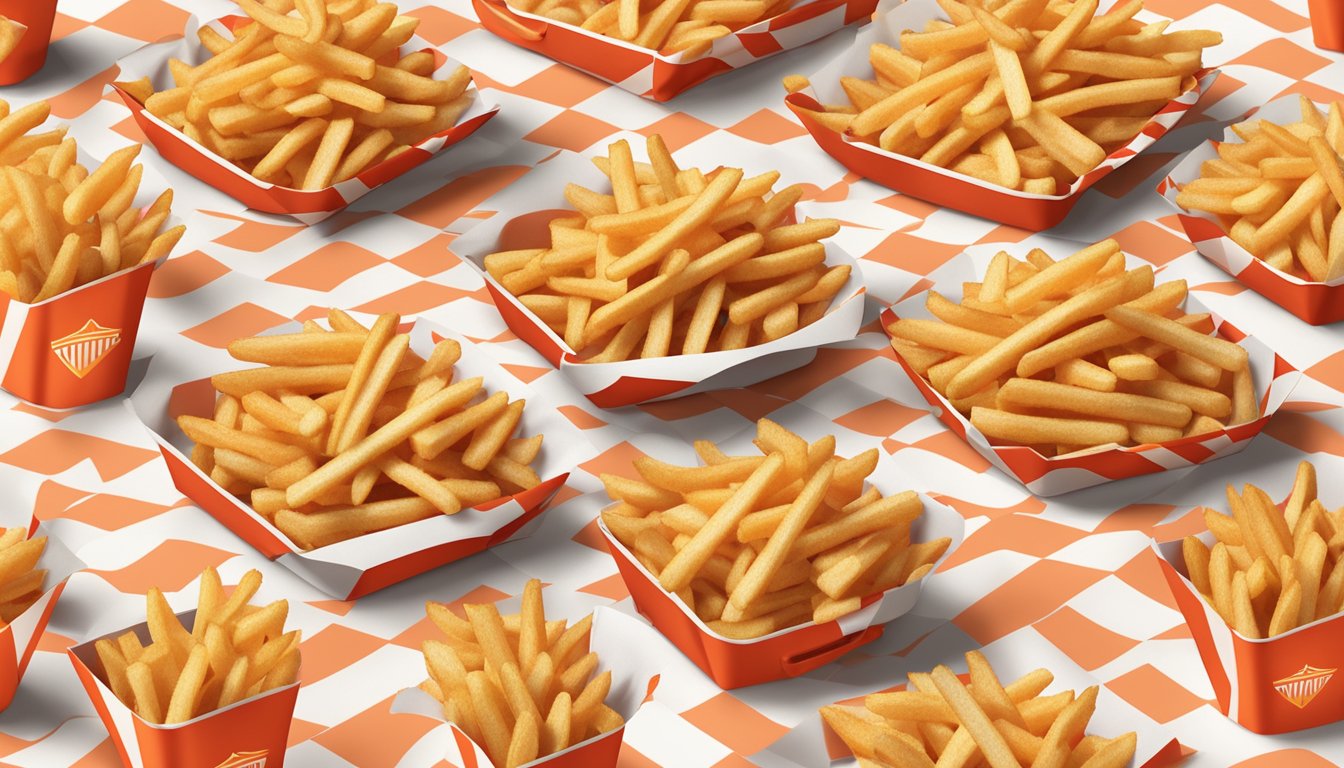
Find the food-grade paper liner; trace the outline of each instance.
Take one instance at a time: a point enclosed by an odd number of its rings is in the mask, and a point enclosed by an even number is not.
[[[585,363],[560,337],[484,270],[484,257],[498,251],[547,246],[549,220],[574,213],[562,194],[570,182],[601,191],[610,182],[587,158],[563,151],[479,206],[494,213],[488,220],[462,220],[449,227],[466,233],[456,238],[449,248],[480,273],[495,304],[511,331],[538,351],[597,407],[612,408],[719,389],[747,386],[803,366],[815,357],[818,346],[854,339],[862,323],[864,286],[859,266],[851,256],[832,242],[826,242],[826,266],[851,265],[851,277],[835,296],[825,317],[778,340],[741,349],[606,363]],[[772,169],[777,161],[764,153],[732,157],[731,164],[743,166],[751,174]]]
[[[1181,540],[1152,545],[1175,601],[1190,630],[1214,690],[1217,707],[1232,720],[1251,731],[1262,734],[1278,734],[1320,726],[1344,719],[1344,680],[1330,685],[1344,661],[1344,612],[1303,625],[1273,638],[1249,639],[1234,631],[1199,593],[1189,579],[1182,552]],[[1208,544],[1215,542],[1211,532],[1199,535]]]
[[[900,31],[923,29],[927,20],[948,18],[935,0],[913,0],[900,4],[886,0],[879,7],[872,24],[858,33],[853,44],[846,52],[809,77],[812,86],[787,96],[786,103],[823,149],[850,170],[901,193],[998,222],[1031,230],[1045,230],[1061,222],[1088,188],[1156,142],[1181,119],[1218,77],[1217,68],[1197,73],[1195,85],[1162,107],[1142,130],[1125,145],[1112,151],[1099,165],[1074,181],[1067,190],[1055,195],[1035,194],[1011,189],[854,140],[819,123],[805,110],[820,110],[822,104],[848,104],[840,82],[841,77],[874,78],[868,52],[872,44],[884,44],[901,49]],[[1104,13],[1114,2],[1103,2],[1098,13]]]
[[[193,443],[177,427],[177,415],[211,416],[216,395],[208,380],[213,374],[250,367],[231,358],[224,349],[211,348],[178,335],[168,339],[149,362],[147,373],[127,404],[155,438],[178,489],[266,556],[279,562],[318,588],[339,599],[351,600],[494,546],[517,535],[526,535],[567,479],[570,470],[588,455],[587,442],[567,419],[506,370],[482,348],[463,337],[421,319],[410,327],[411,350],[426,358],[437,341],[448,337],[461,343],[462,354],[454,369],[456,381],[482,375],[486,392],[506,391],[512,400],[527,399],[517,434],[525,436],[545,434],[543,446],[533,468],[544,481],[534,488],[447,516],[441,515],[305,551],[245,503],[218,487],[188,459]],[[288,324],[271,330],[276,333],[297,332],[298,324]]]
[[[1315,325],[1329,324],[1344,319],[1344,276],[1325,282],[1314,282],[1279,270],[1258,258],[1227,236],[1223,225],[1215,215],[1200,211],[1188,211],[1176,202],[1179,187],[1199,178],[1202,162],[1218,158],[1217,142],[1208,141],[1188,152],[1159,184],[1157,190],[1178,212],[1177,217],[1189,240],[1203,256],[1233,277],[1306,322]],[[1277,99],[1243,117],[1262,119],[1281,124],[1297,122],[1301,119],[1298,96],[1294,95]],[[1228,142],[1241,143],[1229,128],[1223,136]]]
[[[166,159],[212,187],[222,191],[252,209],[269,213],[286,214],[308,225],[335,214],[374,189],[403,174],[471,135],[500,110],[472,85],[466,90],[474,99],[452,128],[423,140],[395,157],[370,167],[353,178],[319,190],[299,190],[259,180],[235,164],[199,144],[148,111],[128,93],[114,85],[107,86],[122,98],[145,137]],[[148,76],[157,92],[174,86],[167,62],[173,57],[196,66],[211,57],[209,51],[200,44],[197,32],[202,23],[191,15],[182,38],[148,44],[117,61],[119,71],[113,80],[131,81]],[[441,80],[461,65],[416,35],[401,49],[405,52],[427,50],[434,54],[438,67],[432,76]],[[245,17],[228,16],[205,23],[231,39],[230,26],[246,21]]]
[[[795,677],[817,669],[882,636],[886,624],[913,610],[929,576],[863,599],[861,610],[824,623],[805,622],[755,639],[730,639],[715,632],[678,598],[664,590],[657,579],[606,527],[599,517],[599,527],[638,610],[652,622],[654,626],[722,688],[731,689]],[[920,493],[925,512],[911,525],[910,539],[913,543],[947,537],[952,540],[944,554],[935,562],[934,572],[960,544],[965,533],[964,517],[947,506]],[[789,428],[810,441],[835,431],[832,423],[819,414],[797,407],[790,409]],[[755,429],[741,432],[719,445],[727,454],[754,455],[760,452],[751,443]],[[880,455],[878,469],[868,478],[885,496],[907,490],[890,486],[883,464],[890,458]],[[689,445],[684,456],[656,456],[660,460],[690,465],[699,463]],[[611,501],[603,492],[589,495],[595,511]],[[849,456],[863,449],[837,444],[837,455]]]
[[[710,50],[701,56],[687,59],[684,53],[667,55],[621,40],[511,7],[503,0],[471,0],[482,26],[508,41],[595,76],[632,93],[659,102],[666,101],[715,76],[738,69],[778,53],[806,45],[848,25],[870,18],[878,0],[803,0],[780,14],[754,23],[713,42]]]
[[[129,768],[283,768],[289,731],[300,682],[269,690],[226,707],[205,713],[184,723],[168,725],[147,722],[117,698],[105,680],[105,674],[94,646],[98,637],[68,649],[69,658],[100,719],[109,732],[123,764]],[[135,631],[143,645],[151,642],[147,621],[102,637],[114,638],[129,630]],[[195,609],[176,614],[183,626],[191,628],[196,613]]]
[[[608,608],[598,607],[594,612],[589,649],[599,657],[598,674],[609,669],[612,674],[611,690],[605,703],[621,715],[627,723],[654,694],[663,667],[660,658],[666,647],[652,629],[638,619]],[[616,768],[625,730],[623,725],[616,729],[572,745],[566,749],[524,764],[521,768]],[[438,738],[443,746],[443,757],[449,764],[472,768],[503,768],[493,764],[483,748],[452,723],[444,723]],[[439,720],[444,717],[440,703],[419,687],[402,690],[393,701],[391,712],[416,714]],[[509,613],[517,610],[516,600],[500,603],[502,612]]]
[[[1246,335],[1216,314],[1211,312],[1216,334],[1247,349],[1261,412],[1260,418],[1217,431],[1163,443],[1121,447],[1100,446],[1059,457],[1047,457],[1028,446],[994,445],[903,359],[898,351],[894,355],[941,422],[964,439],[989,462],[1017,480],[1038,496],[1051,496],[1112,481],[1199,464],[1243,450],[1286,401],[1301,374],[1257,338]],[[979,282],[1000,245],[988,245],[965,252],[930,274],[931,288],[955,303],[961,300],[963,282]],[[879,318],[884,330],[898,318],[933,318],[925,308],[926,293],[921,292],[887,308]],[[1080,244],[1057,241],[1061,247],[1046,247],[1056,259],[1077,250]],[[1184,305],[1189,314],[1210,311],[1191,293]],[[1127,256],[1131,269],[1145,263]]]

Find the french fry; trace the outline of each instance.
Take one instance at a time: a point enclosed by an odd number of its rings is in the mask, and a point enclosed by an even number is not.
[[[1195,536],[1187,536],[1181,546],[1190,581],[1235,631],[1249,638],[1270,638],[1344,610],[1344,568],[1340,567],[1340,548],[1329,543],[1339,534],[1336,515],[1326,512],[1318,498],[1314,466],[1304,460],[1298,466],[1293,490],[1282,512],[1261,489],[1249,484],[1239,494],[1230,484],[1226,492],[1232,515],[1222,515],[1206,508],[1204,518],[1216,541],[1211,549]],[[1248,553],[1244,562],[1231,555],[1244,549]]]
[[[940,665],[929,674],[912,672],[904,689],[866,695],[862,706],[828,705],[819,710],[824,723],[863,764],[913,766],[961,765],[974,761],[998,768],[1019,768],[1023,766],[1130,765],[1137,747],[1137,736],[1131,732],[1109,740],[1084,734],[1095,710],[1097,686],[1079,692],[1064,691],[1048,696],[1042,694],[1053,675],[1041,668],[1006,686],[1000,685],[994,670],[979,651],[966,653],[970,674],[969,688],[948,666]]]
[[[1027,445],[1049,457],[1110,444],[1122,446],[1161,443],[1259,419],[1260,408],[1246,348],[1214,335],[1211,317],[1179,312],[1188,290],[1184,280],[1155,285],[1148,266],[1126,271],[1118,244],[1108,239],[1055,262],[1035,250],[1022,262],[1002,251],[991,260],[982,283],[966,283],[960,304],[930,290],[925,306],[936,319],[901,318],[887,326],[894,350],[994,444]]]
[[[47,539],[44,535],[28,539],[24,528],[0,529],[0,627],[4,626],[32,606],[42,595],[46,580],[47,570],[36,567],[45,550]]]
[[[595,163],[612,180],[612,195],[569,184],[565,197],[579,215],[551,221],[549,247],[492,253],[483,260],[489,274],[562,338],[583,362],[600,363],[745,348],[780,339],[822,318],[851,275],[849,265],[825,266],[826,249],[820,240],[837,232],[840,223],[829,219],[791,223],[791,211],[804,192],[800,186],[772,190],[780,174],[773,172],[748,178],[737,168],[719,168],[708,174],[677,167],[660,136],[654,135],[646,142],[650,164],[635,164],[628,141],[617,141]],[[757,2],[753,0],[700,0],[717,3]]]
[[[609,495],[621,503],[602,512],[607,528],[649,568],[664,588],[684,601],[697,594],[693,610],[710,628],[726,637],[750,639],[808,621],[825,622],[858,610],[862,599],[923,578],[947,550],[949,538],[910,543],[909,528],[924,511],[918,496],[911,491],[884,497],[864,480],[877,467],[875,450],[848,459],[834,456],[835,439],[829,435],[811,443],[768,419],[759,420],[755,444],[764,456],[728,456],[707,440],[697,442],[697,450],[708,463],[699,467],[680,467],[639,456],[633,465],[643,480],[601,475]]]
[[[954,21],[900,34],[900,50],[881,43],[870,46],[869,57],[875,79],[841,78],[848,103],[827,105],[813,114],[821,123],[854,139],[998,186],[1038,194],[1061,194],[1112,152],[1128,143],[1163,105],[1187,89],[1202,66],[1202,49],[1222,41],[1218,33],[1201,30],[1170,33],[1153,25],[1138,44],[1141,29],[1127,7],[1096,17],[1097,4],[1088,0],[1071,0],[1059,3],[1004,3],[988,7],[940,4]],[[784,84],[790,93],[808,86],[807,79],[791,75]],[[1344,193],[1344,174],[1338,180]]]
[[[532,579],[524,587],[522,612],[502,617],[494,605],[464,605],[462,617],[447,606],[430,601],[426,605],[427,616],[444,632],[445,640],[426,640],[422,647],[429,679],[421,686],[442,703],[445,716],[485,749],[496,768],[512,768],[542,758],[623,726],[624,718],[604,704],[610,689],[611,671],[597,672],[600,661],[588,648],[591,615],[575,624],[554,621],[554,631],[548,631],[540,581]]]
[[[214,419],[183,415],[177,423],[201,450],[192,451],[193,462],[216,480],[222,470],[230,482],[222,485],[273,523],[301,548],[311,549],[442,514],[448,515],[538,485],[542,480],[530,466],[541,447],[541,436],[514,439],[524,406],[501,391],[474,406],[471,401],[483,391],[481,378],[453,381],[453,367],[462,352],[457,341],[443,339],[425,361],[408,349],[409,336],[395,332],[400,319],[396,314],[382,315],[370,330],[336,309],[329,313],[331,331],[315,323],[300,333],[237,339],[228,346],[235,359],[266,365],[214,376],[211,381],[220,393]]]
[[[284,632],[283,624],[288,605],[283,599],[258,610],[247,604],[261,583],[261,573],[249,570],[228,600],[223,602],[219,576],[212,566],[201,573],[196,620],[190,631],[182,627],[157,588],[151,589],[146,606],[151,643],[143,646],[135,632],[127,632],[115,642],[104,638],[95,644],[104,677],[114,694],[141,718],[154,724],[178,724],[296,681],[299,668],[299,631]]]

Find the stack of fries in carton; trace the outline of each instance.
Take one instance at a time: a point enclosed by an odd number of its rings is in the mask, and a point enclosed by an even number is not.
[[[495,768],[515,768],[624,726],[624,718],[605,703],[612,686],[612,672],[597,672],[601,659],[588,649],[593,619],[591,614],[571,626],[563,620],[546,621],[540,580],[532,579],[525,585],[520,613],[502,617],[494,604],[464,605],[465,619],[452,612],[446,605],[430,602],[426,606],[428,616],[443,633],[443,639],[424,641],[423,651],[430,678],[420,686],[442,704],[445,717],[486,750]]]
[[[1300,97],[1301,121],[1283,126],[1264,119],[1250,120],[1229,127],[1243,142],[1217,142],[1218,158],[1202,163],[1199,178],[1182,186],[1175,200],[1183,208],[1211,213],[1222,223],[1229,238],[1275,269],[1312,282],[1327,282],[1344,275],[1344,218],[1338,215],[1344,203],[1344,172],[1341,168],[1341,155],[1344,151],[1344,119],[1339,102],[1331,102],[1327,118],[1305,95]]]
[[[1144,25],[1133,17],[1144,8],[1141,0],[1129,0],[1098,16],[1096,0],[1013,0],[999,4],[954,0],[937,0],[951,21],[930,20],[923,31],[903,31],[899,48],[875,43],[869,53],[875,79],[847,77],[840,82],[851,103],[832,105],[812,114],[819,122],[854,139],[996,185],[1042,195],[1063,194],[1075,180],[1098,166],[1112,151],[1127,144],[1165,104],[1191,88],[1202,65],[1202,50],[1220,43],[1223,36],[1212,30],[1166,31],[1167,21]],[[784,81],[789,92],[809,87],[806,77],[793,76]]]
[[[668,56],[680,54],[683,61],[700,57],[710,50],[714,41],[744,27],[779,14],[791,6],[792,0],[638,0],[517,0],[511,1],[513,7],[657,51]]]
[[[616,504],[603,511],[602,520],[615,537],[678,598],[716,633],[732,639],[756,638],[810,621],[822,624],[858,610],[866,598],[925,577],[950,545],[948,538],[912,543],[909,529],[924,511],[921,499],[911,490],[886,497],[864,481],[877,468],[878,450],[871,449],[848,459],[835,456],[836,439],[828,434],[812,443],[767,419],[761,419],[755,442],[762,456],[731,456],[704,439],[694,444],[705,466],[684,468],[641,456],[633,464],[643,481],[607,474],[600,477]]]
[[[1049,457],[1097,446],[1159,443],[1212,432],[1259,418],[1259,405],[1246,349],[1216,336],[1211,315],[1184,313],[1187,285],[1182,279],[1155,286],[1150,265],[1126,271],[1125,257],[1115,240],[1102,241],[1057,262],[1036,248],[1022,262],[1002,251],[993,258],[981,283],[965,283],[960,304],[930,289],[925,306],[937,320],[902,318],[888,326],[894,350],[993,443],[1030,445]]]
[[[199,30],[200,43],[214,55],[195,67],[176,59],[169,61],[175,87],[157,92],[148,77],[118,84],[150,112],[192,140],[265,182],[302,190],[322,189],[346,180],[453,126],[470,104],[471,73],[462,66],[440,81],[432,76],[438,66],[433,51],[400,52],[419,24],[419,18],[399,15],[395,4],[370,0],[282,0],[266,2],[239,0],[239,5],[252,21],[233,28],[231,39],[208,25]]]
[[[30,303],[43,301],[121,270],[167,256],[186,230],[182,225],[163,230],[172,201],[172,190],[167,190],[144,212],[133,205],[144,169],[134,162],[141,148],[137,145],[117,150],[92,172],[77,161],[77,142],[62,128],[32,134],[50,115],[50,105],[43,100],[11,112],[8,102],[0,101],[0,196],[6,214],[0,218],[0,288],[13,299]]]
[[[969,686],[944,664],[929,673],[910,673],[908,690],[877,693],[866,696],[863,706],[831,705],[821,709],[822,718],[866,768],[928,768],[985,764],[997,768],[1066,768],[1123,768],[1130,765],[1137,748],[1137,733],[1131,732],[1112,738],[1085,733],[1097,704],[1098,686],[1087,687],[1081,694],[1068,690],[1046,696],[1042,693],[1054,679],[1051,671],[1039,668],[1004,686],[982,652],[968,652]]]
[[[247,604],[260,587],[262,575],[254,570],[247,572],[231,594],[225,595],[218,573],[209,567],[201,575],[198,606],[192,628],[184,628],[158,588],[151,588],[147,596],[148,628],[152,641],[147,647],[133,630],[114,639],[99,639],[94,646],[103,669],[105,680],[115,695],[145,721],[157,724],[178,724],[265,692],[295,683],[300,665],[300,631],[283,631],[289,605],[283,598],[260,608]]]
[[[449,338],[438,343],[426,361],[409,350],[409,335],[397,332],[399,315],[382,314],[370,329],[340,310],[329,311],[330,331],[309,320],[301,332],[239,339],[228,346],[232,357],[264,366],[214,375],[210,382],[219,393],[213,418],[179,416],[178,425],[196,444],[190,459],[223,489],[245,501],[305,550],[439,515],[446,515],[538,485],[541,481],[529,465],[541,450],[542,436],[514,438],[525,404],[501,391],[485,396],[481,377],[452,381],[461,346]]]
[[[1239,495],[1230,484],[1226,492],[1232,515],[1224,515],[1205,508],[1203,518],[1216,539],[1212,549],[1196,536],[1186,536],[1181,547],[1190,581],[1230,627],[1248,639],[1270,638],[1344,610],[1344,561],[1338,556],[1344,547],[1344,510],[1327,510],[1317,497],[1316,469],[1306,461],[1299,464],[1291,495],[1281,511],[1261,488],[1247,484]]]
[[[36,567],[45,550],[47,541],[45,536],[28,538],[25,528],[15,527],[0,530],[0,622],[8,624],[34,604],[42,596],[47,574],[47,570]]]
[[[550,221],[550,248],[497,252],[484,257],[485,270],[589,363],[738,349],[779,339],[821,318],[851,274],[849,265],[825,267],[826,247],[819,241],[838,232],[840,222],[821,219],[792,224],[792,210],[804,192],[798,184],[773,193],[778,171],[745,178],[741,169],[721,167],[709,173],[677,167],[660,135],[648,138],[648,164],[634,162],[628,141],[617,141],[595,163],[612,181],[611,195],[569,183],[564,194],[578,215]]]

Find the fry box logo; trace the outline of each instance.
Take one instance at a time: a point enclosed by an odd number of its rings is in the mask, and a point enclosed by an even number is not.
[[[90,319],[76,332],[51,342],[52,351],[62,363],[77,377],[82,379],[100,363],[121,340],[121,329],[101,327],[96,321]],[[235,768],[231,765],[227,768]]]
[[[1300,709],[1305,708],[1320,692],[1331,679],[1337,670],[1316,668],[1309,665],[1304,665],[1301,670],[1281,679],[1274,681],[1273,685],[1276,691],[1287,701]]]
[[[218,768],[265,768],[267,762],[268,750],[258,750],[249,752],[233,753],[216,767]]]

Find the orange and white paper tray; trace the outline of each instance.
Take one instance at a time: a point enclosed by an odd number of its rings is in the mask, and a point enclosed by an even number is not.
[[[0,0],[0,15],[6,17],[20,37],[13,51],[0,62],[0,85],[11,85],[21,82],[42,68],[45,63],[56,12],[57,0]]]
[[[864,599],[861,610],[822,624],[808,622],[757,638],[744,640],[727,638],[713,631],[681,600],[661,587],[658,580],[599,520],[599,528],[637,609],[674,645],[721,688],[732,689],[796,677],[833,662],[848,653],[883,636],[885,625],[913,610],[929,578],[937,578],[937,570],[962,541],[965,533],[965,519],[951,508],[920,493],[925,512],[911,525],[910,541],[926,541],[947,536],[953,540],[928,577]],[[851,456],[873,446],[861,437],[836,428],[822,415],[796,405],[789,410],[789,428],[808,440],[835,433],[837,455]],[[904,481],[891,456],[880,452],[878,468],[870,477],[883,494],[897,493],[915,487]],[[750,454],[758,452],[752,443],[755,429],[740,432],[719,445],[726,454]],[[681,456],[657,455],[659,460],[688,465],[699,463],[689,443]],[[611,502],[603,492],[588,496],[596,512]]]
[[[1183,759],[1181,743],[1157,723],[1089,675],[1034,628],[1027,627],[1014,634],[1012,642],[998,641],[981,649],[1001,680],[1006,682],[1036,669],[1046,668],[1055,678],[1042,695],[1049,695],[1066,690],[1078,691],[1100,684],[1096,708],[1086,732],[1112,738],[1132,731],[1136,733],[1137,745],[1131,768],[1163,768],[1179,764]],[[762,768],[853,768],[858,763],[838,736],[825,725],[818,714],[814,714],[762,752],[752,755],[752,761]],[[971,647],[916,649],[911,657],[929,659],[927,665],[906,658],[900,670],[926,672],[936,663],[947,663],[966,680],[962,651]],[[905,684],[883,689],[863,688],[848,681],[831,680],[832,685],[853,689],[853,697],[834,703],[861,706],[866,695],[883,691],[904,690]],[[882,679],[905,676],[884,669]]]
[[[715,76],[738,69],[781,52],[806,45],[848,25],[870,18],[878,0],[800,0],[781,14],[757,22],[713,42],[710,52],[688,59],[681,53],[667,55],[612,37],[511,7],[503,0],[471,0],[481,25],[501,38],[602,79],[632,93],[656,101],[666,101]]]
[[[620,714],[628,724],[645,702],[653,698],[664,668],[661,657],[670,651],[666,645],[649,626],[636,618],[609,608],[599,607],[593,613],[590,648],[599,658],[598,674],[609,669],[612,674],[612,685],[606,703]],[[518,768],[614,768],[618,763],[625,729],[624,725],[617,729],[572,745],[566,749],[524,764]],[[449,764],[466,768],[505,768],[492,763],[484,749],[473,741],[453,723],[444,723],[442,738],[444,750],[442,757]],[[417,687],[400,691],[393,702],[390,712],[416,714],[443,721],[442,705],[427,693]],[[517,612],[519,599],[499,603],[502,613]]]
[[[147,621],[69,648],[67,652],[78,677],[112,739],[123,764],[129,768],[283,768],[290,727],[300,682],[269,690],[224,708],[206,713],[184,723],[168,725],[151,723],[142,719],[116,697],[108,684],[94,645],[102,637],[113,638],[129,630],[136,632],[142,644],[149,645],[151,638]],[[191,628],[196,613],[195,609],[176,614],[183,627]]]
[[[1024,485],[1036,496],[1050,496],[1122,479],[1196,465],[1239,452],[1246,447],[1287,399],[1300,378],[1300,373],[1259,340],[1240,331],[1218,315],[1211,312],[1217,334],[1247,349],[1262,416],[1253,421],[1225,428],[1220,431],[1159,444],[1099,446],[1058,457],[1047,457],[1030,447],[993,444],[922,377],[910,367],[898,352],[893,354],[941,422],[966,441],[989,462]],[[994,253],[1006,247],[1015,252],[1021,245],[989,244],[975,246],[928,275],[930,287],[953,301],[960,301],[963,283],[981,280]],[[898,318],[932,318],[924,306],[926,294],[922,291],[883,310],[880,321],[884,330]],[[1040,236],[1032,241],[1053,255],[1070,254],[1084,245]],[[1192,293],[1185,305],[1188,312],[1210,311]],[[1145,263],[1126,253],[1130,269]],[[1158,272],[1157,283],[1171,279]]]
[[[35,517],[23,523],[27,526],[29,539],[38,536],[48,536],[47,545],[36,567],[48,570],[43,594],[35,603],[9,623],[0,628],[0,712],[8,707],[13,699],[29,663],[69,577],[85,565]]]
[[[144,378],[126,404],[156,439],[177,489],[267,557],[285,566],[310,583],[338,599],[351,600],[476,553],[517,536],[526,536],[567,479],[570,471],[592,451],[577,429],[545,400],[502,367],[487,351],[458,335],[420,319],[410,329],[412,350],[426,358],[437,341],[450,337],[460,342],[463,352],[455,367],[457,379],[483,376],[485,391],[506,391],[512,400],[528,400],[519,426],[523,435],[545,434],[543,446],[534,467],[544,482],[531,489],[446,516],[438,516],[305,551],[250,507],[210,480],[189,459],[192,443],[176,425],[180,415],[211,415],[216,395],[208,379],[216,373],[247,367],[230,357],[224,349],[211,348],[177,335],[154,352]],[[272,329],[272,333],[296,332],[300,326],[296,322]]]
[[[97,402],[124,392],[152,273],[167,257],[137,265],[77,287],[46,300],[31,304],[15,300],[0,291],[0,388],[24,400],[46,408],[69,409]],[[168,184],[149,167],[144,168],[141,185],[132,205],[145,210]],[[93,169],[101,163],[80,151],[79,162]],[[175,213],[165,223],[165,228],[183,223]],[[181,251],[182,242],[173,251]]]
[[[1010,189],[864,143],[822,125],[803,110],[819,110],[822,104],[848,104],[839,80],[844,77],[874,78],[868,52],[872,44],[885,44],[900,50],[902,30],[922,29],[929,20],[948,20],[935,0],[912,0],[902,3],[886,0],[879,5],[872,24],[857,33],[853,46],[810,77],[811,87],[786,96],[786,103],[824,151],[853,172],[899,192],[942,206],[1029,230],[1045,230],[1061,222],[1088,188],[1153,144],[1180,121],[1219,75],[1216,69],[1200,72],[1195,86],[1161,108],[1129,143],[1111,152],[1100,165],[1077,179],[1063,194],[1043,195]],[[1097,13],[1103,13],[1115,2],[1103,2]]]
[[[1249,639],[1234,631],[1202,597],[1188,578],[1180,540],[1153,545],[1167,583],[1195,642],[1215,694],[1216,706],[1233,721],[1258,734],[1278,734],[1321,726],[1344,719],[1344,680],[1330,684],[1344,663],[1344,614],[1336,614],[1301,626],[1274,638]],[[1211,532],[1199,535],[1208,545],[1214,541]]]
[[[484,221],[467,218],[450,225],[450,230],[467,232],[454,240],[450,247],[454,254],[479,271],[494,302],[510,330],[533,347],[591,402],[601,408],[614,408],[720,389],[747,386],[804,366],[814,358],[818,347],[854,339],[862,323],[865,290],[859,266],[853,258],[833,242],[826,242],[826,266],[851,265],[850,280],[837,293],[827,314],[817,321],[775,341],[740,349],[607,363],[586,363],[551,329],[483,269],[484,258],[493,252],[544,246],[548,241],[548,221],[574,213],[562,194],[567,182],[599,190],[610,183],[587,157],[562,151],[478,207],[495,213]],[[773,169],[778,162],[765,153],[744,156],[739,153],[723,160],[754,173]]]
[[[1210,140],[1188,152],[1159,184],[1157,190],[1178,212],[1177,217],[1190,241],[1204,257],[1244,284],[1308,323],[1320,325],[1344,320],[1344,276],[1328,282],[1313,282],[1282,271],[1257,258],[1227,235],[1223,225],[1214,215],[1201,211],[1187,211],[1175,201],[1180,187],[1200,177],[1201,166],[1204,161],[1217,158],[1217,142]],[[1294,95],[1279,98],[1241,117],[1239,121],[1254,117],[1277,123],[1291,123],[1300,120],[1299,98]],[[1223,137],[1239,142],[1228,128]]]
[[[467,91],[474,99],[452,128],[427,138],[396,157],[369,168],[353,178],[319,190],[298,190],[261,181],[148,112],[138,101],[114,85],[107,86],[122,98],[145,137],[165,158],[188,173],[255,210],[288,215],[306,224],[318,222],[345,208],[369,192],[425,162],[429,158],[466,139],[497,113],[500,107],[487,99],[473,84]],[[146,45],[118,61],[115,80],[134,80],[148,76],[157,92],[174,86],[167,62],[174,57],[195,66],[211,56],[198,40],[197,32],[202,23],[193,15],[187,21],[183,38]],[[403,47],[403,51],[431,51],[439,65],[432,77],[443,78],[461,65],[416,35]],[[231,26],[246,21],[246,17],[226,16],[206,23],[231,40]]]

